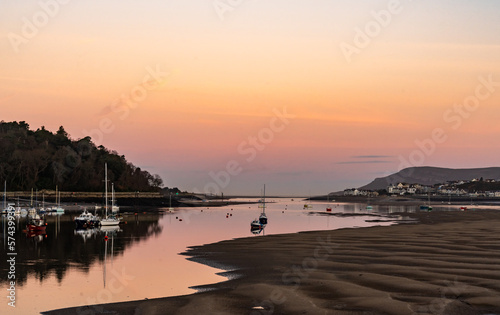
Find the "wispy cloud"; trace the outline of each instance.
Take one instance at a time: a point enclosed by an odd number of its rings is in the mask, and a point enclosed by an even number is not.
[[[360,159],[381,159],[392,158],[395,156],[381,155],[361,155],[357,156],[351,156],[351,158]]]
[[[395,158],[394,156],[386,155],[359,155],[355,156],[351,156],[352,161],[344,161],[338,162],[335,164],[385,164],[394,162],[393,158]]]
[[[363,161],[346,161],[338,162],[335,164],[384,164],[391,163],[394,161],[386,160],[367,160]]]
[[[279,176],[301,176],[310,175],[314,173],[311,171],[303,170],[305,171],[290,171],[276,172],[275,174]]]

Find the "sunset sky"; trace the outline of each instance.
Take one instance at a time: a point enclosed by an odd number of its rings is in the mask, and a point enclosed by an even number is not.
[[[227,194],[259,194],[264,183],[269,194],[317,195],[363,185],[375,178],[394,173],[405,167],[426,165],[457,168],[500,166],[500,1],[488,0],[399,1],[321,0],[105,0],[6,0],[0,2],[0,121],[26,121],[34,129],[44,126],[54,132],[62,125],[74,140],[91,135],[95,142],[126,156],[130,162],[162,177],[166,186],[192,191],[220,190]]]

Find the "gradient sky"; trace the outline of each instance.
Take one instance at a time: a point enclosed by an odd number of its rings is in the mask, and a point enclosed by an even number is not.
[[[6,0],[0,3],[0,119],[7,121],[27,121],[33,129],[43,126],[55,132],[62,124],[74,140],[91,135],[95,142],[123,154],[134,164],[163,177],[166,186],[192,191],[218,188],[226,194],[259,194],[264,183],[269,194],[314,195],[360,186],[408,166],[475,167],[499,166],[500,68],[500,2],[492,0],[399,1],[255,0],[146,0],[63,0]],[[279,121],[275,113],[284,111],[294,118]],[[356,51],[346,58],[345,47],[350,47]],[[225,171],[229,163],[233,169],[231,174]],[[156,71],[159,81],[149,74]]]

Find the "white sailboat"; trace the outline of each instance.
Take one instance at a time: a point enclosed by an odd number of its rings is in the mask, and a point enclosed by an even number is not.
[[[66,211],[60,205],[60,192],[58,192],[58,186],[56,186],[56,202],[57,206],[52,207],[52,212],[56,213],[57,214],[62,214]]]
[[[119,211],[119,206],[116,205],[115,195],[114,184],[113,182],[112,184],[112,197],[111,206],[111,210],[113,214],[117,214]]]
[[[169,213],[173,213],[175,209],[172,207],[171,202],[171,191],[169,194],[169,206],[168,211]]]
[[[107,163],[105,163],[105,218],[100,221],[100,225],[103,226],[114,226],[119,225],[120,221],[117,217],[112,214],[108,216],[108,192],[107,181],[108,183],[107,176]]]

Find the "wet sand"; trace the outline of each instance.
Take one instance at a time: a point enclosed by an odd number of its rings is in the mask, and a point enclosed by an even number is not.
[[[500,210],[481,210],[479,211],[451,212],[437,211],[425,213],[408,214],[421,222],[391,226],[302,233],[238,239],[192,248],[188,252],[192,259],[209,265],[231,269],[226,274],[235,279],[210,286],[213,290],[184,296],[82,307],[52,311],[45,314],[337,314],[341,315],[356,314],[500,314]]]

